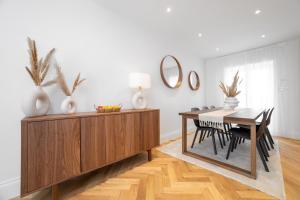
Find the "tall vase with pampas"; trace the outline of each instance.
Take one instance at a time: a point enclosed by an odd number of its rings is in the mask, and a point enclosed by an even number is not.
[[[63,101],[61,105],[61,109],[64,114],[71,114],[76,112],[77,108],[77,104],[75,100],[72,96],[72,95],[78,87],[85,79],[80,79],[80,73],[79,73],[74,81],[72,88],[72,90],[69,89],[65,80],[65,78],[59,66],[56,66],[57,76],[56,83],[59,85],[66,97]]]
[[[46,55],[45,59],[37,57],[38,55],[35,41],[29,38],[27,40],[29,48],[28,52],[30,57],[30,68],[26,66],[25,68],[34,83],[35,87],[28,95],[23,98],[22,107],[23,112],[27,116],[35,116],[44,115],[48,113],[50,106],[50,101],[48,95],[44,92],[43,87],[48,86],[55,83],[51,81],[44,83],[45,79],[50,67],[50,61],[55,50],[56,49],[51,49],[49,53]]]
[[[238,91],[237,88],[238,84],[242,83],[239,80],[239,72],[238,70],[233,79],[233,80],[232,84],[230,86],[226,85],[222,82],[221,81],[219,86],[223,92],[226,96],[224,103],[224,109],[231,110],[232,110],[238,106],[239,102],[237,98],[235,97],[242,91]]]

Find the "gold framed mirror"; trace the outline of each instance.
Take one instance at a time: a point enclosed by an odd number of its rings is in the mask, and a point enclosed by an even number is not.
[[[160,66],[160,74],[163,81],[165,85],[169,88],[173,89],[178,88],[181,86],[182,80],[183,75],[182,70],[181,64],[179,62],[175,57],[171,55],[166,55],[162,60]]]
[[[200,87],[200,79],[196,71],[190,71],[188,76],[188,80],[189,86],[191,89],[191,90],[195,91],[199,89]]]

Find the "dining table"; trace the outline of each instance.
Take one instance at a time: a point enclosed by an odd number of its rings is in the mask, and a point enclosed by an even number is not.
[[[187,146],[187,142],[188,132],[187,128],[188,120],[199,119],[199,115],[204,113],[211,112],[223,109],[224,108],[215,108],[213,109],[196,111],[192,111],[182,112],[178,114],[182,117],[182,153],[185,155],[216,165],[248,177],[255,179],[257,178],[256,167],[256,122],[264,112],[264,109],[242,108],[236,109],[236,111],[228,115],[224,116],[223,122],[226,123],[245,125],[249,126],[251,135],[250,136],[251,140],[250,147],[250,164],[249,169],[244,169],[234,165],[227,163],[202,155],[194,153],[195,152],[188,151]]]

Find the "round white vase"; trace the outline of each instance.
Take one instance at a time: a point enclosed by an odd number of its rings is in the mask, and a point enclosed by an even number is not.
[[[238,106],[239,102],[236,97],[226,97],[224,103],[224,109],[229,110],[233,110]]]
[[[48,96],[45,92],[41,86],[36,86],[28,96],[23,99],[22,104],[22,109],[25,115],[30,117],[31,116],[36,116],[45,115],[48,113],[50,106],[50,101]]]
[[[141,91],[137,91],[139,92],[136,92],[132,98],[132,103],[134,108],[137,109],[145,109],[147,106],[147,102],[146,98],[142,92]]]
[[[72,114],[76,112],[77,108],[77,104],[75,100],[74,100],[72,96],[67,96],[63,101],[61,105],[61,109],[64,114]]]

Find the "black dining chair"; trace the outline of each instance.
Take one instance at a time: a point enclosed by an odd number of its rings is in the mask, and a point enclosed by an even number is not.
[[[205,126],[200,126],[200,121],[197,119],[193,119],[194,123],[194,124],[196,127],[197,128],[193,140],[191,147],[192,149],[194,146],[194,144],[196,139],[198,135],[199,130],[200,132],[199,143],[201,143],[204,139],[205,134],[207,133],[209,134],[211,130],[211,127]],[[192,113],[193,112],[198,111],[200,111],[200,109],[195,107],[193,108],[191,108]]]
[[[260,157],[263,163],[264,167],[267,172],[269,172],[269,169],[267,165],[266,161],[268,161],[268,154],[264,141],[262,140],[264,133],[265,135],[266,128],[266,124],[268,113],[268,111],[263,113],[263,118],[260,124],[260,126],[257,126],[256,142],[256,146]],[[232,133],[232,138],[229,146],[227,152],[226,159],[228,159],[230,154],[234,149],[234,146],[236,142],[239,138],[243,138],[249,140],[251,140],[251,134],[250,129],[240,128],[233,128],[229,131]]]
[[[270,149],[269,145],[270,145],[273,150],[274,148],[274,141],[272,137],[268,128],[269,124],[270,126],[272,114],[274,110],[274,106],[271,110],[271,112],[269,108],[267,111],[269,113],[266,121],[266,130],[264,135],[263,136],[263,140],[268,150],[270,150]],[[241,128],[250,129],[250,127],[246,125],[237,125]],[[257,128],[260,126],[261,122],[257,122],[256,124]],[[268,138],[268,142],[267,141]],[[267,143],[269,142],[269,144]]]
[[[209,123],[202,126],[201,124],[200,126],[200,121],[197,119],[193,119],[194,123],[197,128],[191,147],[192,148],[194,147],[195,141],[197,137],[199,131],[200,131],[200,135],[199,142],[200,143],[204,140],[205,136],[205,134],[210,135],[212,136],[212,140],[214,149],[214,153],[217,154],[217,150],[215,138],[215,133],[217,133],[221,147],[222,149],[223,147],[223,145],[221,139],[220,134],[216,129],[212,128],[212,124],[209,124]],[[200,109],[198,108],[192,108],[191,111],[200,111]],[[204,110],[206,110],[205,108]]]

